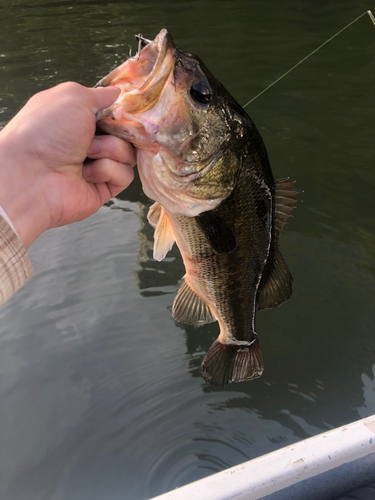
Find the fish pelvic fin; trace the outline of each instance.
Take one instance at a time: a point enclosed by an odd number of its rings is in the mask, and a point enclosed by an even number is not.
[[[179,289],[172,308],[172,313],[173,317],[176,321],[186,323],[192,325],[196,325],[209,323],[217,321],[213,315],[209,307],[195,292],[184,277],[181,287]]]
[[[164,259],[166,255],[171,249],[175,241],[175,238],[170,220],[164,208],[159,203],[154,203],[150,208],[147,216],[150,224],[155,228],[154,238],[153,255],[154,259],[160,261]]]
[[[294,188],[295,181],[290,181],[289,178],[283,178],[275,181],[275,221],[276,237],[278,238],[284,227],[288,218],[291,217],[291,211],[295,208],[295,204],[299,201],[296,197],[299,193],[304,192]]]
[[[259,298],[257,306],[258,310],[276,307],[288,300],[292,294],[292,285],[293,279],[291,273],[278,248],[276,249],[271,270],[267,279],[259,294]]]
[[[257,335],[255,334],[254,340],[247,345],[225,344],[216,340],[209,350],[201,366],[200,373],[206,382],[219,386],[224,386],[231,382],[239,382],[260,377],[263,371],[263,359],[259,340]]]
[[[147,216],[147,218],[150,224],[153,228],[156,228],[160,218],[162,209],[161,205],[157,202],[155,202],[149,209]]]

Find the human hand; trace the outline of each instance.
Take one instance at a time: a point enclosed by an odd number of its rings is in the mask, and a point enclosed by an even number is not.
[[[107,201],[118,194],[130,184],[134,177],[135,153],[133,146],[122,140],[112,136],[95,136],[96,121],[95,114],[100,110],[109,107],[117,98],[120,91],[117,87],[87,88],[71,81],[34,95],[0,133],[0,204],[12,222],[21,240],[26,248],[47,229],[64,225],[84,219],[94,213]],[[86,157],[95,160],[84,164]]]

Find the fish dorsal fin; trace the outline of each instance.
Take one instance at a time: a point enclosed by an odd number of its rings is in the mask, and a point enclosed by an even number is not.
[[[160,217],[162,208],[160,204],[156,202],[149,208],[149,209],[147,217],[149,222],[152,227],[156,228],[157,225]]]
[[[206,211],[195,217],[195,219],[205,235],[214,252],[217,254],[226,254],[231,252],[237,247],[236,237],[232,228],[218,215],[212,211]]]
[[[156,203],[151,206],[148,215],[148,219],[151,225],[155,227],[154,237],[153,256],[155,260],[161,261],[171,249],[175,240],[174,234],[170,220],[164,208],[160,204]]]
[[[173,317],[176,321],[194,325],[209,323],[216,321],[215,317],[213,316],[209,307],[196,293],[191,287],[185,277],[181,286],[173,303],[172,312]]]
[[[279,179],[275,181],[275,220],[276,238],[278,238],[284,227],[288,218],[291,217],[291,211],[294,209],[297,202],[296,196],[303,191],[294,189],[294,185],[295,181],[290,181],[288,177],[283,179]]]
[[[274,255],[272,267],[271,268],[267,280],[259,293],[258,310],[268,308],[277,307],[290,298],[292,291],[292,283],[293,279],[289,269],[284,260],[278,248],[277,247]]]

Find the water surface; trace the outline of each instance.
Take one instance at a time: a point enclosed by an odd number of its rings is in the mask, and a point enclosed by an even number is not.
[[[29,250],[36,276],[0,310],[0,498],[8,500],[146,499],[318,433],[375,413],[375,250],[374,195],[375,29],[366,16],[247,108],[266,142],[275,177],[291,176],[305,193],[281,240],[281,249],[294,277],[294,294],[290,301],[278,309],[259,312],[256,326],[264,349],[265,373],[260,379],[223,388],[209,387],[198,374],[201,361],[219,331],[216,323],[197,328],[175,323],[170,308],[184,271],[177,247],[160,263],[152,259],[152,229],[145,218],[151,202],[143,195],[138,178],[128,189],[86,221],[45,233]],[[0,63],[0,121],[3,126],[33,93],[70,79],[91,86],[125,58],[137,32],[151,39],[165,26],[182,49],[198,54],[240,103],[244,103],[362,12],[375,6],[373,2],[246,1],[129,2],[4,0],[1,4]]]

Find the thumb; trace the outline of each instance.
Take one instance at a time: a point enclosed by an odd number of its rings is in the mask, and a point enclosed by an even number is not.
[[[88,89],[91,91],[92,104],[94,108],[94,112],[96,113],[101,110],[105,109],[111,106],[116,100],[120,94],[121,91],[119,87],[112,86],[110,87],[100,87]]]

